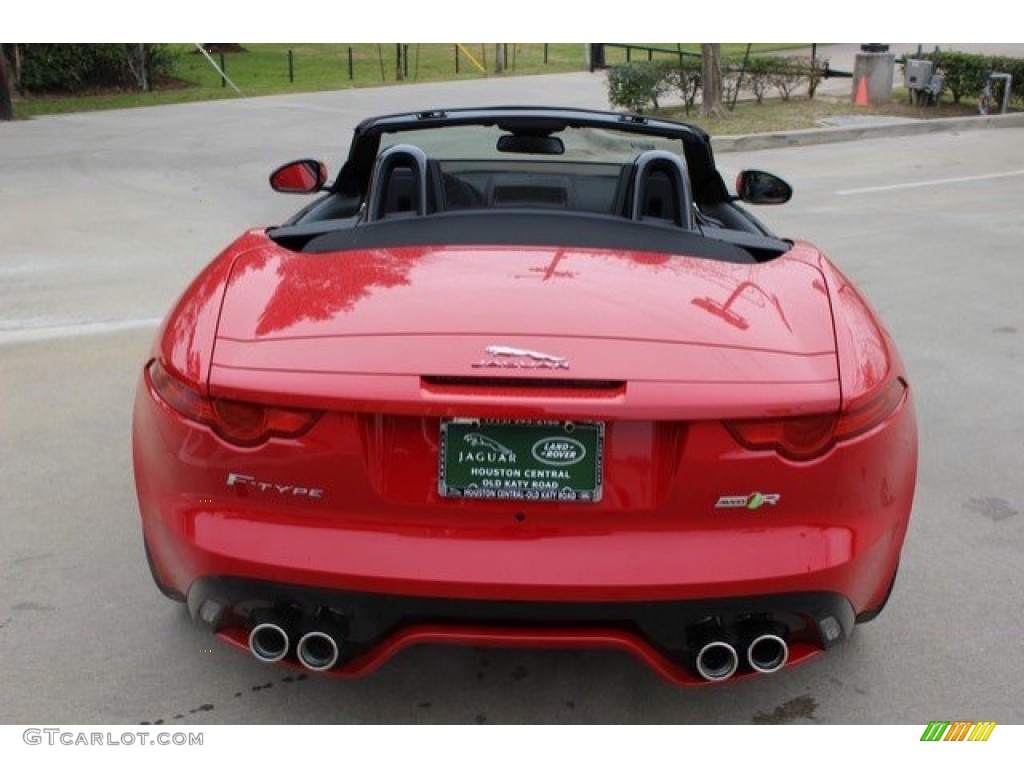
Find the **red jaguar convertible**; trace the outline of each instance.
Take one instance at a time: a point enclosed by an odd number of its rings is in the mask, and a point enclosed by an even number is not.
[[[624,649],[676,684],[701,684],[770,673],[815,657],[880,613],[893,587],[912,504],[917,462],[916,426],[907,375],[891,339],[859,292],[814,245],[773,235],[745,206],[789,201],[790,185],[765,171],[743,171],[731,192],[716,169],[708,136],[696,127],[660,119],[571,109],[506,107],[402,114],[366,120],[356,128],[347,161],[335,178],[315,159],[291,162],[270,175],[276,190],[316,196],[284,225],[249,230],[205,267],[171,310],[141,371],[133,422],[135,474],[146,552],[157,585],[218,636],[261,659],[346,677],[368,672],[411,643]]]

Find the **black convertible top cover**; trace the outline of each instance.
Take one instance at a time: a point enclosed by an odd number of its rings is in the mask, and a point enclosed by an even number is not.
[[[504,211],[498,212],[452,212],[358,224],[314,236],[300,249],[306,253],[318,253],[411,246],[477,245],[564,247],[662,253],[711,259],[728,263],[754,264],[757,260],[750,251],[727,242],[675,227],[581,213],[522,211]],[[282,229],[270,235],[287,236]]]

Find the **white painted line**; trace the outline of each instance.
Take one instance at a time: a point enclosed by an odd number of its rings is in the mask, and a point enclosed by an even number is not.
[[[20,328],[6,330],[0,328],[0,345],[37,342],[47,340],[87,336],[156,327],[161,322],[161,318],[140,318],[138,319],[116,320],[51,326]]]
[[[834,193],[841,196],[901,190],[924,187],[1004,178],[1024,175],[1024,170],[979,175],[958,177],[890,185],[840,190]]]

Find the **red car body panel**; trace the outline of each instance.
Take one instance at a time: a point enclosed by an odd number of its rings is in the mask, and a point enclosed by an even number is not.
[[[553,407],[569,408],[575,417],[613,414],[622,418],[662,418],[667,407],[673,418],[743,417],[823,412],[837,408],[839,390],[829,306],[821,272],[795,260],[748,266],[653,254],[538,249],[438,248],[320,255],[314,260],[267,243],[264,247],[244,253],[234,262],[210,378],[212,394],[298,406],[323,403],[354,410],[381,409],[442,414],[481,394],[432,386],[422,378],[467,376],[493,339],[509,345],[537,346],[571,359],[571,370],[545,372],[550,379],[629,381],[620,396],[589,404],[574,396]],[[538,271],[557,259],[566,276],[547,280]],[[506,402],[498,410],[536,413],[542,402],[519,406]],[[530,371],[500,371],[510,384]]]
[[[649,252],[572,247],[469,245],[407,246],[308,254],[282,247],[262,230],[252,230],[216,258],[181,297],[158,336],[152,359],[198,396],[322,412],[306,432],[249,446],[232,444],[207,425],[176,411],[157,390],[148,367],[140,383],[133,416],[134,459],[143,530],[155,578],[168,594],[189,595],[207,578],[421,600],[568,605],[724,601],[814,593],[840,596],[854,615],[870,616],[886,602],[905,538],[916,478],[917,430],[904,368],[887,334],[849,281],[813,245],[797,242],[782,256],[752,265]],[[443,497],[437,484],[442,419],[598,420],[604,424],[603,494],[597,503],[534,503]],[[701,682],[685,665],[645,638],[612,625],[436,623],[428,618],[385,636],[332,672],[340,677],[367,673],[403,647],[420,642],[621,648],[642,658],[667,679],[682,684]],[[854,409],[892,382],[900,382],[901,399],[875,424],[803,461],[743,446],[729,429],[732,420],[781,420]],[[494,366],[485,349],[492,345],[541,351],[565,366]],[[789,665],[816,656],[822,646],[812,633],[791,637]],[[213,627],[230,643],[245,645],[246,628],[230,621]],[[722,499],[764,495],[775,503],[723,506]]]

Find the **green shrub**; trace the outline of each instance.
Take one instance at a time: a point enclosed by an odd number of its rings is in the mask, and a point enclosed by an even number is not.
[[[1013,81],[1011,85],[1011,99],[1019,102],[1024,100],[1024,59],[949,51],[936,51],[913,57],[933,61],[937,67],[943,71],[943,91],[948,90],[957,104],[965,97],[973,98],[982,92],[989,74],[993,72],[1003,72],[1011,74]],[[993,89],[1001,88],[1001,84],[993,84]],[[997,95],[997,104],[1000,100],[1002,95]]]
[[[747,63],[743,79],[743,87],[753,93],[757,103],[761,104],[771,83],[770,79],[774,65],[773,60],[777,57],[752,57]]]
[[[957,52],[936,52],[920,57],[933,61],[937,67],[943,71],[943,90],[949,90],[955,103],[959,103],[965,95],[971,96],[979,94],[983,88],[988,74],[992,70],[989,57],[983,55]]]
[[[640,114],[651,104],[656,110],[659,106],[657,99],[670,91],[672,84],[670,78],[673,68],[677,66],[674,62],[666,60],[635,62],[610,68],[607,74],[609,104]]]
[[[20,47],[22,59],[22,86],[26,91],[49,92],[74,92],[102,87],[138,87],[136,71],[137,44],[73,44],[51,43],[46,44],[25,44]],[[168,45],[161,44],[145,44],[148,70],[151,78],[168,76],[175,68],[175,56]]]
[[[667,92],[677,92],[682,99],[687,116],[695,104],[702,88],[702,66],[699,60],[689,57],[683,57],[680,62],[670,69],[666,77],[668,88]]]
[[[827,67],[826,61],[800,57],[755,56],[748,59],[739,86],[742,90],[751,92],[760,105],[770,86],[774,87],[784,100],[788,100],[801,84],[806,83],[808,94],[811,99]],[[730,99],[734,93],[739,72],[744,66],[741,59],[729,63],[729,85],[726,89]]]
[[[993,57],[990,61],[992,71],[1002,72],[1010,74],[1012,78],[1011,89],[1011,101],[1018,103],[1024,102],[1024,59],[1005,57]]]
[[[793,60],[780,58],[773,67],[768,79],[783,100],[789,100],[799,85],[803,82],[807,75],[803,67]]]

